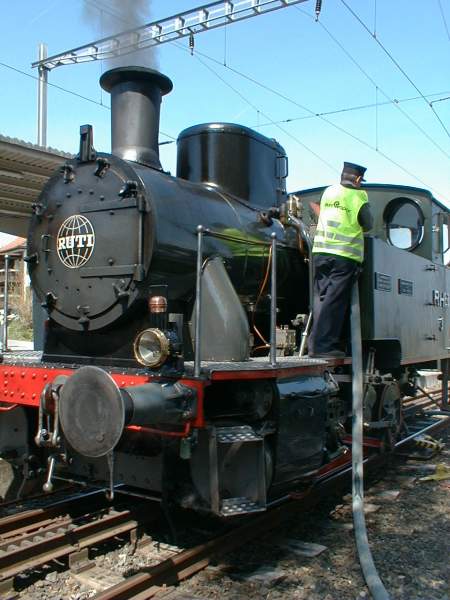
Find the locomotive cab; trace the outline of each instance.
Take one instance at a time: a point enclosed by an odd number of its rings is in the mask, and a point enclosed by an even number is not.
[[[386,371],[398,368],[403,364],[426,363],[430,366],[438,359],[447,359],[449,349],[449,298],[450,286],[448,270],[446,266],[449,246],[449,213],[445,206],[438,202],[429,191],[413,187],[379,184],[364,184],[363,188],[367,191],[374,220],[373,229],[365,235],[365,259],[363,272],[360,283],[362,330],[364,348],[377,347],[376,366]],[[324,187],[297,192],[305,207],[305,221],[314,230],[315,218],[311,205],[319,203]],[[413,328],[410,320],[414,316],[415,323]]]

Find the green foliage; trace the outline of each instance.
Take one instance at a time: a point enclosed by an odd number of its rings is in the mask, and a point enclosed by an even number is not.
[[[33,338],[33,330],[30,324],[19,319],[14,319],[9,323],[8,332],[8,338],[11,340],[22,340],[31,341]]]
[[[8,338],[11,340],[20,340],[31,341],[33,337],[32,306],[31,295],[29,288],[24,298],[20,286],[13,284],[10,289],[10,311],[8,311]],[[3,316],[1,313],[0,319],[2,322]]]

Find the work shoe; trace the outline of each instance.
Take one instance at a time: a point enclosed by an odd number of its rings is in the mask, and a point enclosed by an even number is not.
[[[344,358],[346,357],[346,353],[342,351],[338,350],[330,350],[330,351],[322,353],[310,353],[308,356],[311,358]]]

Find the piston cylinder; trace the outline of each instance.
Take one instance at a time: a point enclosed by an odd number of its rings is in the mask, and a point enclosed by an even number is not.
[[[178,382],[161,384],[154,382],[126,388],[119,388],[111,376],[101,368],[89,366],[79,368],[63,385],[60,394],[60,423],[66,439],[72,448],[81,455],[89,457],[101,457],[113,451],[118,444],[127,425],[149,425],[154,426],[179,425],[195,417],[196,411],[196,400],[194,391]]]

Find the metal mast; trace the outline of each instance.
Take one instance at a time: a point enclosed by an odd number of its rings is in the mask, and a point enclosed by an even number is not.
[[[38,85],[38,98],[37,121],[37,144],[40,146],[47,146],[47,92],[48,70],[45,66],[39,66],[38,69],[39,74]],[[45,60],[47,53],[47,46],[41,43],[39,46],[39,60],[41,61]]]
[[[307,0],[222,0],[200,6],[190,10],[122,32],[64,52],[50,57],[40,57],[32,66],[49,71],[59,66],[82,63],[103,59],[109,59],[165,43],[227,25],[301,3]]]

